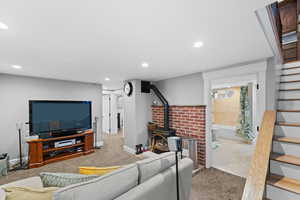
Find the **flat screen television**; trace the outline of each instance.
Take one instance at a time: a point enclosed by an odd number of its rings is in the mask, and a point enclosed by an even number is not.
[[[30,100],[29,103],[29,119],[30,135],[42,135],[46,133],[64,134],[83,130],[92,129],[92,115],[91,111],[92,101],[59,101],[37,100]]]

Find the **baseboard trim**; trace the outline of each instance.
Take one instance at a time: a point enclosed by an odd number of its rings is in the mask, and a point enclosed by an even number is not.
[[[12,168],[20,163],[20,159],[18,158],[14,158],[16,159],[10,159],[9,161],[10,169],[14,169]],[[28,161],[28,156],[24,156],[26,157],[22,157],[22,159],[23,163],[27,163]]]
[[[98,148],[105,146],[104,145],[104,141],[98,141],[95,143],[95,147]]]
[[[124,144],[123,149],[124,151],[131,154],[135,154],[137,152],[135,150],[125,145]]]

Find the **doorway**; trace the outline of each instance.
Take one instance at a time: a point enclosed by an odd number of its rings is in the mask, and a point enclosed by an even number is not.
[[[247,176],[252,155],[254,151],[257,132],[255,125],[256,101],[257,97],[256,93],[257,89],[255,80],[249,82],[212,85],[211,112],[211,120],[212,124],[211,129],[212,166],[223,171],[243,177]]]
[[[112,91],[104,91],[103,94],[103,132],[106,134],[120,134],[124,136],[123,130],[124,122],[124,118],[123,99],[123,95],[121,90],[114,90]]]
[[[106,135],[107,134],[111,133],[111,117],[110,119],[111,113],[111,102],[110,95],[108,94],[103,94],[103,99],[102,103],[103,107],[102,109],[103,113],[102,120],[103,118],[102,128],[103,126],[103,131]]]

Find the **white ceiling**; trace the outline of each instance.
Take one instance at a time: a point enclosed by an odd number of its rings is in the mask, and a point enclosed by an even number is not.
[[[16,74],[61,79],[103,83],[109,88],[118,87],[121,81],[134,78],[153,80],[159,80],[230,65],[232,64],[270,57],[272,53],[256,18],[254,11],[268,4],[270,0],[205,0],[65,0],[0,0],[0,21],[8,25],[9,29],[5,31],[0,30],[0,73]],[[193,43],[197,41],[204,41],[204,46],[198,49],[193,47]],[[22,70],[11,69],[10,65],[19,65],[24,66]],[[143,61],[149,62],[150,67],[145,69],[140,66]],[[104,77],[110,77],[112,81],[104,81]]]

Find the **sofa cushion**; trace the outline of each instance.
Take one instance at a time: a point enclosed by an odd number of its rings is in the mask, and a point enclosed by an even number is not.
[[[152,177],[148,180],[134,188],[128,192],[122,195],[114,200],[176,200],[177,195],[176,190],[176,167],[175,165]],[[192,180],[193,162],[190,158],[185,158],[179,161],[179,180],[180,196],[180,200],[190,200],[190,196],[192,185]]]
[[[42,181],[41,181],[40,177],[36,176],[28,178],[27,178],[16,181],[6,184],[0,186],[0,188],[16,186],[23,187],[27,187],[34,188],[38,189],[38,188],[42,189],[43,187]]]
[[[60,189],[53,194],[53,200],[81,200],[85,199],[94,200],[110,200],[114,199],[124,193],[125,193],[138,185],[138,170],[136,164],[131,164],[105,175],[86,182],[72,185]]]
[[[24,187],[6,187],[8,188],[3,188],[6,193],[6,200],[52,200],[52,195],[54,191],[58,189],[59,188],[52,187],[41,189],[36,189]]]
[[[138,167],[139,171],[139,184],[143,183],[144,182],[154,176],[172,166],[175,164],[175,153],[171,152],[167,152],[169,153],[163,153],[156,157],[150,158],[143,160],[137,162]]]
[[[98,177],[100,176],[91,175],[87,175],[68,173],[54,173],[42,172],[41,174],[40,172],[40,177],[43,183],[43,186],[46,187],[65,187],[73,184],[85,182],[93,179]]]

